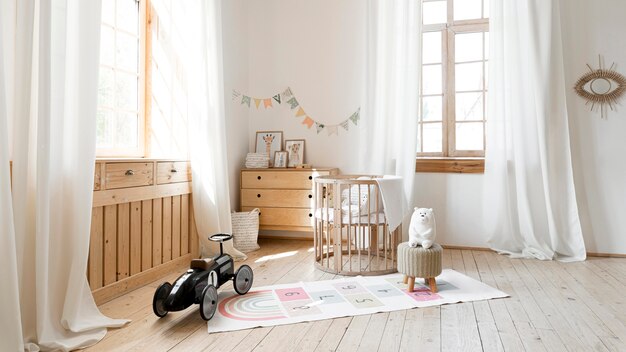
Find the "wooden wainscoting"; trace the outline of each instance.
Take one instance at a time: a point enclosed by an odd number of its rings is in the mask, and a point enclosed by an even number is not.
[[[198,240],[193,213],[189,167],[187,162],[155,160],[129,161],[110,160],[97,163],[91,227],[88,269],[88,279],[95,299],[98,304],[108,301],[142,285],[169,274],[198,255]],[[176,176],[171,178],[163,177],[153,177],[166,172]]]

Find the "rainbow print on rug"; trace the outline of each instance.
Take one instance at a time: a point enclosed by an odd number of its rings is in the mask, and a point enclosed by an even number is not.
[[[218,308],[214,316],[208,323],[208,333],[246,329],[255,327],[280,325],[350,316],[362,315],[375,313],[497,298],[508,297],[505,293],[453,270],[445,269],[437,279],[438,292],[434,293],[418,279],[416,283],[414,292],[409,292],[401,274],[396,274],[381,276],[370,276],[348,277],[333,280],[295,283],[252,288],[250,292],[241,296],[231,291],[220,292]]]

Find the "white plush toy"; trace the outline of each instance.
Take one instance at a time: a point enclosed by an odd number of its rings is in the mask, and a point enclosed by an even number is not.
[[[419,245],[426,249],[430,248],[434,242],[436,235],[436,228],[435,217],[432,208],[419,208],[415,207],[413,215],[412,214],[409,230],[409,246],[412,247]]]

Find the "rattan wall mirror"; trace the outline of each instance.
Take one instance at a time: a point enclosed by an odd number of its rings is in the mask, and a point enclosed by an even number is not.
[[[607,117],[607,105],[613,112],[619,100],[626,91],[626,78],[621,74],[614,70],[615,62],[607,70],[603,65],[601,56],[599,56],[599,69],[594,69],[588,64],[589,71],[579,78],[574,88],[578,95],[587,101],[586,105],[591,104],[590,111],[600,111],[602,119]]]

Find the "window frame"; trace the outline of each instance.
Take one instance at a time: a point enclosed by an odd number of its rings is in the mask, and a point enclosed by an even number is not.
[[[423,144],[423,125],[431,123],[442,123],[442,152],[417,152],[416,171],[432,172],[464,172],[462,166],[472,164],[471,173],[477,172],[476,164],[484,165],[485,139],[485,114],[482,120],[474,120],[470,122],[482,122],[483,132],[483,150],[456,150],[456,129],[457,123],[467,123],[456,121],[455,58],[455,35],[461,33],[470,33],[489,32],[489,18],[462,20],[454,21],[454,0],[445,0],[447,6],[446,23],[432,24],[421,24],[422,33],[433,32],[442,32],[441,39],[442,94],[435,94],[431,96],[442,96],[442,121],[421,121],[423,95],[420,92],[420,118],[418,122],[420,126],[420,139]],[[487,77],[485,65],[489,59],[484,60],[487,56],[485,38],[483,34],[483,59],[475,62],[483,62],[483,87],[480,91],[488,94]],[[450,160],[448,167],[441,167],[446,163],[437,163],[438,167],[432,169],[433,160]],[[484,14],[484,6],[488,6],[488,1],[482,0],[481,14]],[[420,77],[420,91],[423,87],[423,79]],[[423,0],[422,3],[431,2],[441,0]],[[486,99],[483,99],[483,109],[485,109]],[[421,69],[425,66],[422,62]]]
[[[96,143],[96,158],[143,158],[148,157],[150,150],[149,139],[150,141],[150,127],[151,67],[151,27],[152,17],[150,0],[135,0],[138,4],[138,73],[137,96],[138,125],[137,138],[137,148],[98,148]],[[102,65],[99,63],[99,70]],[[97,109],[101,110],[98,104]],[[117,27],[113,27],[115,31]]]

